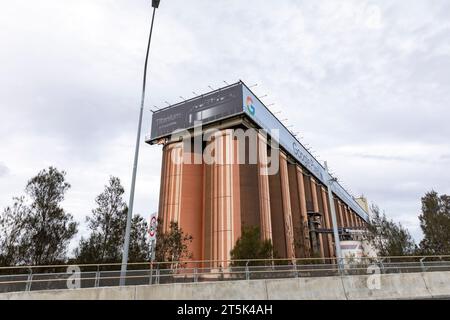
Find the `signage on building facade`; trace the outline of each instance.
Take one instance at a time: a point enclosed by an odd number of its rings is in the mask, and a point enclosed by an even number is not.
[[[279,129],[279,139],[278,143],[286,150],[300,163],[306,168],[327,187],[328,181],[332,178],[326,170],[306,149],[282,123],[275,117],[245,85],[243,85],[243,111],[251,118],[262,128],[269,132],[274,129]],[[339,183],[335,182],[332,185],[332,191],[356,212],[361,217],[367,221],[368,217],[365,212]]]
[[[151,132],[151,140],[170,135],[177,129],[189,129],[194,127],[194,121],[201,121],[203,125],[241,113],[242,113],[241,99],[242,93],[241,85],[237,84],[206,94],[166,108],[153,113]]]

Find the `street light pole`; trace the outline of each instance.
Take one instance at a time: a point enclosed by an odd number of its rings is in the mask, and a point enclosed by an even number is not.
[[[134,161],[131,185],[130,196],[127,216],[127,220],[123,250],[122,263],[121,267],[120,282],[120,286],[124,286],[125,284],[127,268],[129,246],[130,240],[131,224],[132,220],[134,199],[136,176],[138,163],[140,140],[142,124],[145,96],[146,83],[147,71],[148,60],[154,21],[156,9],[157,9],[161,0],[152,0],[153,11],[150,30],[145,60],[143,80],[140,111],[139,118],[138,127],[135,150]]]
[[[331,188],[333,183],[336,179],[332,178],[328,171],[328,168],[326,160],[324,163],[326,172],[327,172],[330,177],[327,182],[328,196],[329,202],[329,206],[331,209],[331,214],[333,229],[334,238],[335,242],[335,247],[336,255],[339,271],[342,272],[343,268],[342,254],[341,249],[338,229],[336,215],[335,207]]]

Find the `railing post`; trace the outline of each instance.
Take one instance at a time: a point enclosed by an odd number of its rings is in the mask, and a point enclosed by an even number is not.
[[[247,260],[245,270],[246,276],[246,280],[250,280],[250,274],[248,264],[249,264],[249,260]]]
[[[31,269],[30,267],[29,272],[26,285],[25,291],[30,291],[31,289],[32,282],[33,276],[32,267]]]
[[[150,267],[149,281],[149,285],[152,285],[153,283],[153,278],[152,280],[153,276],[153,262],[151,262]]]
[[[298,278],[298,274],[296,261],[294,259],[293,263],[294,273],[294,277],[297,278]]]
[[[100,279],[99,265],[97,265],[97,269],[95,277],[95,281],[94,285],[96,288],[99,287],[99,277]]]
[[[422,271],[422,272],[426,272],[426,268],[423,261],[427,258],[425,257],[424,257],[420,259],[420,263]]]
[[[198,282],[198,269],[196,266],[194,269],[194,282]]]
[[[380,263],[381,269],[381,273],[384,274],[385,272],[385,270],[383,262],[384,258],[382,259],[381,259]]]

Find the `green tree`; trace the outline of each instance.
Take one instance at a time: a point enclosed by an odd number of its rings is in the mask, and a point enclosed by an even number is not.
[[[427,254],[439,255],[450,254],[450,196],[444,194],[439,196],[436,191],[430,191],[421,199],[422,203],[422,212],[419,216],[420,224],[424,237],[420,243],[421,252]]]
[[[0,220],[0,232],[1,236],[0,243],[1,260],[2,265],[29,264],[33,265],[54,264],[66,261],[67,248],[70,241],[77,232],[77,223],[73,221],[73,217],[60,206],[70,185],[65,180],[66,173],[50,166],[28,181],[25,189],[26,197],[14,198],[14,204],[3,211]]]
[[[273,246],[271,240],[261,240],[260,231],[258,227],[243,227],[241,237],[237,241],[234,247],[230,253],[232,260],[251,259],[272,259],[273,255]],[[247,261],[234,261],[233,264],[235,266],[239,266],[246,265]],[[253,265],[266,264],[265,260],[258,262],[252,262],[248,265]]]
[[[131,229],[130,236],[129,259],[130,262],[140,262],[149,261],[150,257],[150,244],[148,238],[148,225],[146,221],[143,217],[139,215],[135,215],[132,219]]]
[[[26,248],[21,245],[22,238],[23,239],[27,231],[26,222],[26,218],[29,213],[29,209],[24,202],[25,198],[22,196],[13,198],[14,202],[12,206],[8,206],[3,212],[0,218],[0,266],[12,266],[21,264],[23,261],[24,252],[21,252]]]
[[[118,177],[110,177],[109,183],[101,194],[97,196],[95,200],[97,207],[92,210],[92,216],[87,216],[86,221],[90,230],[90,235],[86,238],[81,238],[78,248],[75,249],[75,259],[79,264],[98,263],[114,263],[121,262],[128,209],[123,197],[125,191]],[[129,262],[142,262],[149,259],[149,245],[146,234],[147,226],[145,219],[138,215],[135,215],[132,220],[132,224],[130,238],[130,243]]]
[[[172,267],[179,266],[181,265],[177,263],[185,259],[190,259],[192,255],[188,248],[188,244],[192,242],[193,238],[192,235],[186,234],[179,226],[177,222],[171,221],[167,232],[164,232],[163,227],[163,222],[161,218],[158,218],[157,233],[155,256],[156,261],[161,262],[169,262]],[[168,268],[169,264],[163,266]],[[176,265],[172,264],[176,261]]]
[[[367,231],[366,238],[376,251],[379,256],[398,256],[411,255],[415,253],[417,249],[417,247],[412,238],[408,230],[399,223],[395,223],[393,220],[388,220],[385,213],[381,214],[379,209],[376,205],[372,205],[371,209],[372,213],[372,216],[367,225]]]

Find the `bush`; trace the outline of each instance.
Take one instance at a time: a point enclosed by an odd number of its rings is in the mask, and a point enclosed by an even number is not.
[[[258,227],[244,227],[242,231],[242,235],[237,241],[234,247],[230,252],[232,260],[240,260],[263,259],[273,259],[273,246],[271,240],[261,240],[260,231]],[[270,261],[252,261],[247,265],[265,265],[270,264]],[[245,266],[247,263],[247,261],[233,261],[232,266]]]

